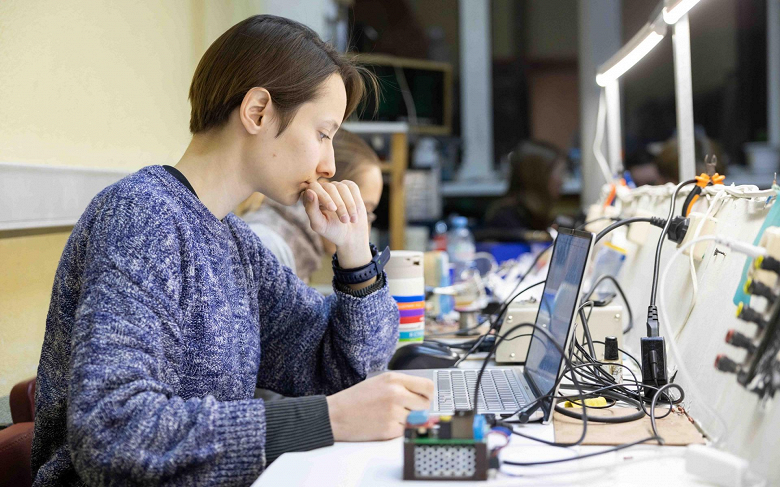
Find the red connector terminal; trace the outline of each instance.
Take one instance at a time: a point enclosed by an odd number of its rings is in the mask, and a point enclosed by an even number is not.
[[[725,342],[733,346],[746,349],[748,352],[753,353],[756,348],[751,339],[745,335],[733,329],[728,331]]]
[[[715,368],[723,372],[732,373],[736,373],[738,370],[738,364],[724,354],[721,354],[716,357],[715,364]]]

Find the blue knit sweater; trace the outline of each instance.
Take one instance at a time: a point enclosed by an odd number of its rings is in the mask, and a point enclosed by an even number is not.
[[[281,266],[246,225],[231,213],[220,222],[192,193],[160,166],[151,165],[98,193],[82,216],[67,243],[56,274],[38,373],[35,433],[32,456],[35,485],[171,484],[178,485],[249,485],[266,466],[266,404],[253,396],[256,385],[289,396],[328,395],[361,381],[370,370],[383,368],[392,353],[397,336],[398,312],[386,286],[362,299],[338,291],[326,298],[302,283],[288,268]]]

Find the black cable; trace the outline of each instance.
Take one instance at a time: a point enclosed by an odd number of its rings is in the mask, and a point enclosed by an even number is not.
[[[594,243],[599,241],[609,233],[619,227],[633,223],[644,222],[650,223],[656,226],[660,227],[664,225],[668,226],[668,221],[670,220],[664,221],[663,219],[656,217],[633,217],[617,221],[610,225],[598,233],[595,239]]]
[[[498,312],[494,315],[495,319],[491,321],[489,330],[484,334],[477,338],[477,341],[473,347],[452,366],[456,367],[459,365],[476,350],[485,338],[492,331],[497,330],[497,324],[510,305],[518,296],[535,287],[546,282],[546,279],[529,286],[513,295],[510,293],[508,298],[502,304]],[[538,262],[542,255],[552,248],[553,245],[550,246],[538,253],[527,270],[519,280],[512,292],[516,291],[519,286],[525,278],[533,269]]]
[[[583,459],[622,450],[628,448],[650,441],[657,441],[659,438],[655,436],[633,442],[628,443],[597,452],[575,456],[570,458],[533,462],[514,462],[505,460],[501,463],[514,466],[533,466],[554,464]]]
[[[546,279],[529,286],[509,297],[504,303],[502,307],[499,311],[495,316],[495,320],[491,322],[491,329],[495,329],[499,321],[504,314],[507,310],[510,304],[518,297],[527,291],[537,286],[545,283]]]
[[[588,225],[599,221],[608,220],[614,221],[618,221],[621,219],[618,217],[613,217],[603,216],[583,223],[575,228],[577,230],[582,230]]]
[[[490,333],[489,331],[477,338],[475,344],[462,356],[452,365],[453,369],[457,367],[471,355],[476,350],[477,350],[482,343]]]
[[[684,398],[684,391],[680,385],[672,383],[668,383],[658,389],[652,399],[650,415],[652,429],[654,434],[658,439],[659,445],[664,443],[663,438],[658,433],[656,425],[655,410],[655,406],[658,398],[666,389],[673,388],[677,389],[680,393],[680,398],[676,401],[681,402]],[[670,402],[670,411],[662,417],[665,417],[671,413],[674,403]]]
[[[689,184],[694,184],[697,182],[696,178],[681,182],[677,185],[672,196],[669,211],[666,222],[663,228],[657,245],[655,257],[651,295],[650,306],[654,308],[656,301],[657,288],[658,280],[658,273],[660,265],[661,252],[665,237],[672,219],[676,202],[676,198],[681,188]]]
[[[587,342],[591,356],[596,357],[595,349],[593,346],[592,338],[589,329],[587,325],[588,318],[584,315],[584,307],[589,306],[591,307],[591,312],[595,302],[591,301],[586,301],[581,303],[577,310],[577,312],[580,316],[584,332],[584,336]],[[572,340],[572,344],[575,343],[576,340]]]
[[[488,335],[493,331],[497,331],[495,324],[506,311],[508,304],[502,308],[496,316],[496,322],[492,322],[489,331],[477,338],[478,342],[463,356],[459,359],[453,367],[457,367],[461,363],[477,349]],[[511,303],[515,298],[534,287],[545,283],[547,281],[543,280],[527,287],[509,298],[505,303]]]
[[[631,422],[639,420],[645,417],[646,413],[642,409],[637,401],[615,394],[614,395],[607,391],[604,391],[600,394],[605,397],[609,397],[613,399],[623,401],[633,405],[637,408],[636,412],[631,414],[618,416],[588,416],[584,413],[579,413],[571,410],[571,408],[565,408],[558,405],[555,406],[555,411],[565,416],[584,421],[586,417],[590,421],[609,424],[619,424]],[[587,407],[592,408],[592,406]]]
[[[505,336],[509,335],[517,329],[524,327],[532,327],[535,335],[537,331],[542,332],[552,345],[553,344],[561,355],[562,359],[566,360],[568,366],[572,365],[562,346],[556,342],[554,338],[548,330],[530,323],[521,323],[512,327],[509,331],[495,342],[494,345],[484,360],[476,381],[474,393],[474,405],[472,409],[476,412],[477,408],[481,381],[489,361],[498,346]],[[587,431],[587,415],[583,419],[583,431],[580,438],[575,443],[559,443],[549,442],[536,438],[537,441],[554,446],[576,446],[582,443],[586,437]],[[554,392],[562,376],[556,379],[556,382],[551,391],[544,395],[548,396]],[[575,376],[573,380],[575,386],[579,387],[579,382]],[[587,405],[583,404],[583,410],[586,414]],[[584,395],[584,392],[580,387],[579,392]]]
[[[496,316],[496,321],[491,322],[491,328],[495,328],[496,323],[509,305],[514,299],[525,291],[522,291],[512,296],[524,280],[533,269],[545,253],[549,250],[553,248],[553,244],[538,253],[524,274],[519,278],[517,283],[508,296],[511,296],[503,302],[499,312]],[[527,290],[534,286],[530,286]]]
[[[608,275],[601,275],[595,282],[589,291],[582,297],[583,301],[591,298],[592,295],[604,280],[609,280],[614,284],[620,295],[626,307],[629,317],[629,321],[627,326],[623,331],[624,334],[630,331],[633,327],[634,320],[633,319],[633,313],[630,305],[622,288],[614,276]]]
[[[459,329],[450,331],[433,333],[425,335],[425,337],[435,337],[456,335],[460,333],[468,332],[476,330],[486,323],[487,319],[484,319],[476,325],[463,329]]]
[[[509,305],[520,295],[533,288],[545,282],[545,279],[529,286],[513,295],[510,293],[508,298],[504,300],[498,312],[494,315],[495,319],[490,321],[490,328],[486,333],[477,338],[477,341],[473,347],[467,351],[465,355],[460,358],[453,367],[457,367],[461,363],[475,351],[490,332],[497,329],[497,324],[503,315],[507,310]],[[516,291],[519,286],[536,265],[543,254],[549,250],[554,246],[550,246],[538,253],[527,270],[519,280],[512,292]],[[484,324],[484,321],[479,325]]]
[[[629,370],[637,387],[636,394],[619,384],[614,383],[614,379],[603,371],[603,363],[592,358],[593,348],[590,343],[589,329],[586,316],[581,315],[586,338],[589,342],[590,354],[578,343],[575,336],[573,343],[582,355],[584,363],[570,368],[570,370],[564,371],[564,376],[568,371],[573,379],[579,374],[586,378],[601,382],[605,387],[598,388],[594,391],[590,391],[590,395],[601,391],[603,396],[622,400],[630,404],[634,404],[638,409],[637,414],[616,418],[608,419],[603,422],[626,422],[640,419],[647,415],[651,417],[651,422],[655,422],[655,404],[662,390],[657,388],[653,398],[651,410],[648,414],[643,402],[648,398],[640,393],[641,388],[653,388],[645,384],[640,384],[631,369],[621,363],[620,366]],[[685,395],[680,385],[673,385],[681,392],[681,397],[673,401],[667,394],[666,398],[669,405],[669,411],[660,418],[666,417],[672,412],[674,404],[679,404]],[[567,416],[583,420],[586,413],[580,414],[576,412],[566,410],[556,404],[556,411]],[[592,367],[594,373],[583,373],[582,369],[587,370]],[[657,432],[654,428],[654,434],[660,437]],[[600,419],[590,418],[595,422]],[[639,365],[635,358],[630,357]],[[579,308],[584,308],[584,302]],[[625,389],[619,393],[618,389]],[[569,354],[574,354],[573,349]],[[580,391],[582,386],[578,386]]]
[[[618,351],[626,355],[633,360],[633,361],[638,367],[641,371],[641,363],[633,356],[626,351],[622,349],[618,348]],[[603,341],[594,340],[593,344],[594,343],[605,345],[605,342]]]

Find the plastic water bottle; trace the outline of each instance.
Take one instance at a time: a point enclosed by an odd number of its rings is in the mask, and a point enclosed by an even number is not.
[[[468,221],[466,217],[460,216],[456,216],[451,219],[452,224],[447,236],[447,250],[453,269],[453,283],[458,283],[463,279],[463,275],[466,270],[470,269],[473,263],[475,252],[475,245],[474,238],[468,227]]]
[[[434,227],[434,231],[430,246],[430,250],[437,251],[447,251],[447,235],[448,229],[447,224],[443,221],[438,221]]]

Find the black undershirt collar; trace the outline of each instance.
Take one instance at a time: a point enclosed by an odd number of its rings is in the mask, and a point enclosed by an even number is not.
[[[174,167],[169,165],[163,165],[162,167],[179,181],[199,199],[197,194],[192,186],[185,176],[178,170]]]

